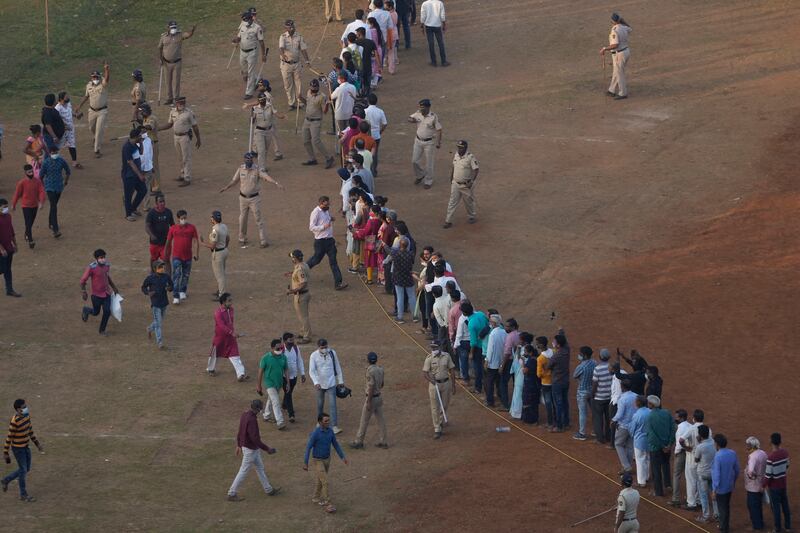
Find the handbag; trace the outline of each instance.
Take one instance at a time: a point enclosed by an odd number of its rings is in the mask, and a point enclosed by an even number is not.
[[[335,391],[336,397],[342,399],[352,395],[351,389],[347,387],[343,384],[336,384]],[[334,374],[337,382],[338,380],[338,374],[336,369],[337,363],[335,351],[331,350],[331,355],[333,360]]]

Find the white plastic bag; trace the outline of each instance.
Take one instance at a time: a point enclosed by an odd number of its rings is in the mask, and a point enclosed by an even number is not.
[[[111,296],[111,313],[114,318],[119,322],[121,322],[123,313],[121,304],[124,299],[119,293],[116,293]]]

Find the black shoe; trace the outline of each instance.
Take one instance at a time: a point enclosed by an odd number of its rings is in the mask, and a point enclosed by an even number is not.
[[[251,95],[245,94],[243,98],[245,101],[249,100],[253,98],[253,96],[254,95],[250,94]]]
[[[430,62],[430,65],[434,67],[437,67],[438,66],[436,62]]]
[[[325,168],[327,169],[330,169],[334,164],[334,157],[331,157],[326,160]]]
[[[306,166],[311,166],[316,165],[318,164],[317,160],[307,160],[309,161],[302,162],[301,165]]]
[[[451,222],[445,222],[443,225],[443,229],[447,229],[453,226]]]
[[[606,91],[606,96],[611,97],[616,97],[616,93],[610,91]]]
[[[335,290],[342,290],[348,287],[349,285],[345,282],[343,282],[335,286]]]
[[[7,291],[6,295],[12,297],[14,297],[18,298],[22,296],[20,293],[18,293],[12,289],[13,290]]]
[[[89,315],[85,307],[82,309],[81,318],[83,322],[87,322],[88,321],[88,317]]]
[[[626,96],[628,95],[624,96],[618,95],[614,97],[614,100],[621,100],[629,98]]]
[[[450,66],[450,63],[446,61],[441,63],[442,67],[445,67]]]

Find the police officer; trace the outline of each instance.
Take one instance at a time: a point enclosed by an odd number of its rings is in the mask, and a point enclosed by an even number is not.
[[[419,100],[419,110],[408,117],[408,122],[417,124],[417,128],[412,157],[412,163],[416,178],[413,184],[417,185],[424,181],[424,189],[430,189],[433,182],[434,173],[435,153],[434,148],[439,149],[441,145],[442,135],[442,127],[436,114],[431,112],[431,103],[429,99]],[[427,160],[424,169],[421,164],[423,157]]]
[[[191,38],[197,26],[193,26],[189,32],[185,33],[180,31],[176,21],[169,21],[167,27],[167,32],[163,33],[160,38],[158,48],[161,67],[166,69],[166,81],[168,97],[165,103],[169,105],[173,103],[173,99],[180,96],[180,86],[182,63],[182,41]],[[173,79],[174,81],[174,91],[173,88]]]
[[[630,51],[628,42],[630,33],[632,29],[623,18],[616,13],[612,13],[611,19],[614,24],[611,29],[609,36],[609,46],[605,46],[600,49],[600,54],[605,56],[605,53],[610,51],[612,55],[613,72],[611,83],[608,89],[607,94],[616,100],[627,99],[627,84],[625,71],[630,55]]]
[[[445,222],[442,228],[446,229],[452,227],[452,220],[456,209],[463,199],[468,216],[468,221],[471,225],[476,219],[475,201],[473,193],[479,170],[478,162],[472,153],[468,151],[468,144],[466,140],[458,140],[457,145],[457,152],[454,157],[450,175],[451,189],[450,199],[448,204]]]
[[[230,240],[228,227],[222,221],[222,215],[220,211],[216,210],[211,213],[211,229],[209,235],[209,243],[205,242],[202,236],[200,238],[201,243],[207,248],[211,250],[211,256],[212,270],[218,286],[218,291],[212,294],[212,299],[217,299],[226,292],[226,263],[228,255],[228,248]]]
[[[640,499],[640,495],[638,491],[632,487],[633,481],[633,475],[629,472],[624,472],[621,476],[621,484],[623,488],[618,495],[615,528],[616,533],[638,533],[639,529],[639,522],[637,518],[637,510]]]
[[[256,66],[258,62],[259,52],[263,62],[266,62],[266,49],[264,43],[264,32],[262,27],[254,21],[253,13],[248,10],[241,14],[242,22],[238,29],[237,35],[231,41],[239,44],[240,56],[239,55],[241,75],[245,86],[244,91],[244,99],[248,100],[253,97],[257,79],[257,75]]]
[[[88,116],[90,130],[94,137],[94,152],[96,158],[100,158],[102,154],[100,150],[102,138],[106,122],[108,110],[108,85],[110,78],[110,68],[108,64],[104,64],[102,77],[99,71],[93,71],[90,75],[90,81],[86,86],[85,96],[75,113],[79,113],[84,104],[88,101],[90,109]]]
[[[130,96],[133,109],[132,123],[141,123],[141,119],[139,115],[139,106],[147,101],[146,86],[143,80],[143,72],[139,69],[135,69],[132,73],[132,77],[134,81]]]
[[[307,52],[307,46],[303,37],[296,32],[296,28],[293,20],[287,19],[285,22],[286,31],[279,37],[279,46],[281,61],[280,67],[290,109],[295,109],[296,106],[302,106],[298,98],[302,86],[301,79],[302,65],[300,61],[302,54],[304,65],[310,65],[310,61]]]
[[[181,182],[178,187],[185,187],[190,185],[192,177],[191,156],[192,149],[191,144],[192,134],[196,135],[195,147],[199,149],[201,145],[200,133],[197,124],[196,118],[192,110],[186,107],[186,97],[177,97],[175,100],[175,107],[170,111],[168,123],[160,127],[161,130],[173,128],[173,139],[175,148],[180,164],[179,176],[175,179]]]
[[[275,120],[275,116],[285,119],[285,115],[278,113],[273,107],[270,96],[266,93],[260,93],[258,96],[258,105],[253,107],[251,112],[254,128],[254,150],[258,155],[258,166],[261,171],[266,172],[267,170],[266,163],[267,155],[270,146],[274,141],[275,147],[275,155],[274,160],[279,160],[283,158],[283,155],[277,147]]]
[[[294,267],[291,276],[291,284],[287,292],[288,295],[292,295],[295,310],[298,318],[301,324],[300,332],[301,336],[297,343],[304,344],[309,342],[311,338],[311,329],[309,317],[309,305],[311,298],[309,290],[310,270],[305,262],[303,262],[303,254],[301,250],[295,249],[289,255],[292,261]]]
[[[328,169],[332,167],[334,163],[334,158],[326,149],[321,139],[321,131],[323,115],[328,112],[330,104],[327,96],[320,91],[320,84],[318,78],[313,78],[309,84],[309,89],[305,98],[300,97],[301,102],[305,103],[305,117],[302,129],[305,148],[308,154],[309,159],[301,165],[316,165],[317,163],[314,148],[324,157],[326,164],[325,168]]]
[[[384,384],[384,371],[382,367],[377,365],[378,355],[374,352],[370,352],[367,356],[367,360],[369,364],[366,370],[365,395],[365,401],[363,406],[359,428],[357,432],[355,440],[349,444],[351,448],[360,449],[364,447],[364,439],[370,420],[373,415],[377,418],[379,426],[380,438],[376,446],[382,448],[388,448],[386,427],[383,412],[383,399],[381,395]]]
[[[441,351],[438,344],[432,342],[432,353],[426,357],[422,371],[425,378],[429,383],[429,395],[432,419],[434,428],[434,439],[438,439],[442,436],[443,414],[442,406],[446,411],[451,395],[456,394],[455,383],[455,366],[451,357],[445,352]]]
[[[261,179],[274,184],[280,189],[285,188],[266,173],[254,167],[253,162],[254,153],[248,151],[244,156],[244,163],[237,168],[231,181],[218,192],[224,192],[237,183],[239,183],[239,205],[240,209],[239,224],[239,234],[238,239],[241,247],[245,249],[247,242],[247,225],[249,212],[252,211],[258,227],[261,248],[267,248],[266,228],[261,215],[261,199],[260,195]]]
[[[158,136],[159,124],[157,117],[153,114],[151,106],[145,102],[138,107],[139,113],[139,119],[143,128],[145,128],[152,143],[153,153],[153,175],[151,183],[151,190],[154,192],[160,191],[159,152]]]

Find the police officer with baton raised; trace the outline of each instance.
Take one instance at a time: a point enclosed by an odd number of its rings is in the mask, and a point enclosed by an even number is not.
[[[455,366],[449,354],[440,350],[440,346],[436,343],[431,343],[431,354],[426,357],[422,371],[425,378],[429,383],[429,395],[434,432],[434,439],[440,439],[443,429],[443,424],[447,422],[446,410],[451,396],[456,393],[455,384]]]

